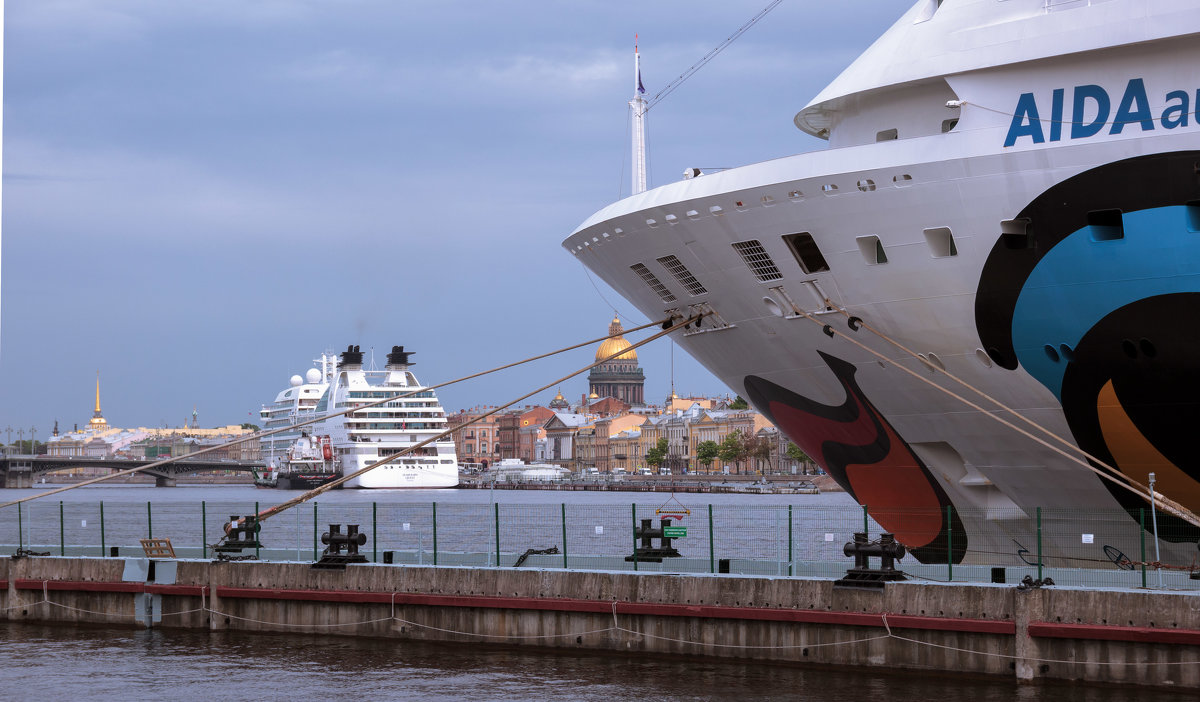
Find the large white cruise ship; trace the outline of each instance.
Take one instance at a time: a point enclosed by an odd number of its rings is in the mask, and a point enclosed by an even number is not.
[[[310,444],[313,436],[330,448],[327,460],[329,474],[348,475],[432,437],[446,430],[446,415],[433,390],[422,387],[410,369],[412,352],[394,345],[383,370],[363,369],[363,354],[358,346],[351,346],[338,357],[323,353],[304,377],[292,376],[289,387],[279,393],[272,404],[260,410],[265,430],[279,429],[391,397],[398,399],[263,438],[260,443],[268,474],[286,473],[290,454],[295,454],[297,446]],[[444,488],[458,485],[458,467],[453,441],[447,438],[424,446],[346,482],[345,488]]]
[[[693,177],[633,195],[590,216],[563,246],[652,319],[699,312],[712,313],[676,341],[773,421],[924,561],[1011,552],[1030,541],[1028,526],[1036,508],[1075,519],[1096,510],[1113,510],[1119,517],[1082,536],[1099,561],[1117,551],[1138,554],[1137,510],[1151,505],[1142,497],[1100,478],[1083,460],[1065,456],[1055,440],[984,397],[984,394],[1064,439],[1071,457],[1083,451],[1145,485],[1152,471],[1157,490],[1193,511],[1200,511],[1200,464],[1191,446],[1191,433],[1200,419],[1200,334],[1190,327],[1200,314],[1200,4],[1194,0],[920,0],[793,119],[797,128],[828,141],[828,149]],[[1179,543],[1163,557],[1192,561],[1197,531],[1159,512],[1161,536]],[[925,383],[923,377],[974,402],[1037,437],[1038,441]],[[928,508],[927,514],[949,516],[902,519],[900,509]],[[1071,530],[1055,537],[1079,548],[1082,535]],[[944,369],[977,389],[981,396],[948,379]]]

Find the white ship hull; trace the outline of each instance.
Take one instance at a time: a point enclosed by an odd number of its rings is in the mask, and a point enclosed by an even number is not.
[[[898,364],[1012,421],[1012,415],[927,366],[921,357],[1142,483],[1156,470],[1159,490],[1193,510],[1200,510],[1200,462],[1183,454],[1182,438],[1162,432],[1199,421],[1197,335],[1185,321],[1200,312],[1200,128],[1195,117],[1200,85],[1199,13],[1184,3],[1163,3],[1163,16],[1146,19],[1139,3],[1115,1],[1069,13],[1045,13],[1043,3],[946,3],[944,9],[1008,5],[1052,41],[1076,23],[1113,24],[1132,12],[1152,37],[1122,46],[1081,48],[1078,54],[1037,57],[1035,48],[1019,45],[1013,65],[1005,65],[982,27],[963,18],[954,40],[980,43],[960,49],[965,57],[991,52],[999,65],[962,65],[962,71],[815,101],[796,121],[833,119],[832,148],[689,179],[622,200],[591,216],[563,245],[651,319],[707,311],[715,313],[676,342],[772,420],[872,511],[956,508],[971,519],[891,521],[911,547],[945,553],[947,527],[972,533],[971,551],[1015,550],[1005,520],[1029,522],[1037,510],[1122,510],[1148,503],[1106,483],[1035,428],[1041,444],[890,364]],[[1137,554],[1136,530],[1119,520],[1096,529],[1094,543]],[[914,23],[912,11],[878,45],[901,44]],[[890,119],[920,135],[883,141]],[[823,256],[827,271],[806,257],[804,234]],[[948,134],[929,126],[953,115]],[[1109,120],[1097,119],[1096,107],[1106,99]]]

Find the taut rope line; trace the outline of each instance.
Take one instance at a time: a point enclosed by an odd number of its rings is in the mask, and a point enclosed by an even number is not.
[[[830,300],[826,299],[826,304],[836,309],[849,318],[857,320],[857,324],[921,362],[932,370],[941,373],[1017,418],[1028,425],[1042,432],[1067,448],[1074,451],[1112,473],[1114,477],[1123,480],[1147,492],[1142,496],[1149,495],[1149,487],[1127,475],[1063,437],[1028,418],[993,397],[950,372],[935,365],[912,350],[870,325],[859,317],[853,317],[845,309],[834,306]],[[1157,490],[1154,494],[1158,497],[1170,501]]]
[[[171,457],[142,466],[121,471],[7,502],[0,505],[0,509],[24,502],[60,493],[65,491],[156,468],[187,458],[191,458],[231,446],[263,438],[326,420],[408,397],[418,392],[438,389],[531,362],[600,342],[625,333],[630,333],[661,325],[671,318],[664,318],[640,326],[559,349],[438,384],[372,401],[346,410],[263,432],[258,432],[218,445],[198,450],[181,456]]]
[[[1079,464],[1103,479],[1111,482],[1145,499],[1149,499],[1149,495],[1101,470],[1082,459],[1065,451],[1022,428],[1000,417],[993,412],[938,384],[901,364],[814,317],[809,312],[792,306],[796,311],[810,321],[820,326],[827,335],[841,337],[868,353],[976,410],[1071,461]],[[1200,526],[1200,518],[1174,501],[1155,493],[1161,497],[1164,510],[1196,526]],[[929,365],[936,370],[940,370],[935,366]]]

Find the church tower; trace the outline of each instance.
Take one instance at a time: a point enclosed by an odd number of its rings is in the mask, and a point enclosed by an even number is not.
[[[644,405],[643,389],[644,385],[643,370],[637,366],[638,360],[636,351],[623,336],[623,327],[615,315],[609,327],[610,338],[602,342],[596,353],[595,360],[614,357],[592,369],[588,376],[590,392],[600,398],[611,397],[622,401],[630,405]]]

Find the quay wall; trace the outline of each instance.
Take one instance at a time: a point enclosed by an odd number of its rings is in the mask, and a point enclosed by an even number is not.
[[[880,591],[837,588],[832,580],[721,575],[640,574],[627,572],[441,567],[360,564],[341,570],[318,570],[305,563],[37,557],[0,560],[0,619],[70,624],[283,632],[480,643],[792,662],[799,664],[1011,676],[1022,682],[1052,679],[1200,689],[1200,594],[1048,587],[1021,590],[1013,586],[916,582],[889,583]]]

